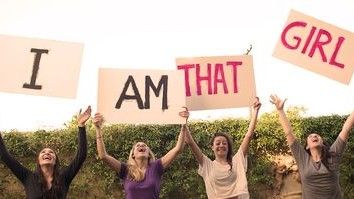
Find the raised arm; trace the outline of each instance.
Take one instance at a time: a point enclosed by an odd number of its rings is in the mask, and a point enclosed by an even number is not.
[[[170,151],[161,158],[161,162],[164,169],[168,167],[181,151],[183,150],[185,143],[186,124],[182,124],[180,132],[178,138],[177,142],[174,148],[170,150]],[[187,113],[186,111],[185,114],[179,114],[180,116],[185,118],[186,122],[187,122],[189,115],[188,111]]]
[[[353,126],[354,120],[354,110],[348,117],[345,122],[339,135],[339,136],[343,141],[347,141],[349,137],[349,135]]]
[[[280,122],[283,129],[289,146],[292,145],[296,138],[295,137],[290,123],[284,111],[284,104],[287,99],[282,100],[276,95],[271,95],[270,98],[271,98],[270,102],[274,104],[277,110],[279,117]]]
[[[87,144],[86,129],[85,124],[86,126],[86,121],[90,118],[91,114],[91,108],[89,105],[86,110],[82,113],[80,108],[80,111],[77,117],[78,125],[78,147],[77,152],[74,158],[71,162],[68,167],[66,167],[63,171],[63,175],[67,184],[70,184],[72,180],[76,175],[81,167],[87,156]]]
[[[97,149],[99,158],[105,162],[111,169],[118,173],[120,172],[121,166],[121,162],[108,154],[107,154],[104,143],[103,138],[102,132],[102,128],[104,120],[103,116],[99,113],[96,113],[93,119],[93,122],[95,126],[96,132],[96,137]]]
[[[4,163],[12,172],[23,184],[28,175],[31,171],[30,171],[19,163],[16,159],[9,154],[6,148],[2,138],[1,133],[0,134],[0,157]]]
[[[190,132],[186,121],[186,125],[184,126],[185,134],[185,139],[186,143],[190,146],[194,156],[195,156],[196,160],[197,160],[198,164],[203,165],[203,154],[199,147],[194,140]],[[186,107],[186,110],[180,113],[180,115],[189,115],[188,109]]]
[[[240,146],[240,148],[245,156],[247,155],[250,142],[254,133],[257,121],[258,113],[261,106],[261,104],[258,97],[256,97],[256,100],[251,107],[251,114],[250,123],[246,134]]]

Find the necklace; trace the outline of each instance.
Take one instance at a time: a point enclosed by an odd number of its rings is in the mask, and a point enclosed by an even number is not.
[[[317,161],[319,162],[313,162],[313,164],[316,170],[319,170],[321,166],[321,161]]]

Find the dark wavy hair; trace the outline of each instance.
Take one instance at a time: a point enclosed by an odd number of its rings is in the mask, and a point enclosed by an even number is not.
[[[227,161],[230,166],[230,171],[232,171],[232,151],[233,153],[232,146],[232,140],[228,134],[227,133],[219,132],[215,132],[213,136],[210,141],[210,145],[213,146],[213,141],[214,143],[215,138],[221,136],[226,138],[228,144]]]
[[[62,186],[60,183],[59,175],[60,173],[60,162],[57,153],[53,150],[56,157],[56,161],[53,170],[53,177],[52,186],[50,190],[48,190],[47,183],[44,176],[43,172],[40,166],[38,157],[40,152],[38,153],[37,158],[36,165],[35,174],[38,175],[39,182],[41,185],[42,192],[44,193],[43,198],[44,199],[61,199],[62,197]]]
[[[332,171],[332,169],[328,161],[328,159],[332,158],[335,154],[330,152],[330,144],[326,141],[323,138],[320,134],[316,133],[317,134],[322,137],[323,142],[323,146],[321,148],[321,161],[324,165],[329,171]],[[305,151],[311,156],[311,154],[310,149],[307,149],[307,140],[308,136],[312,133],[308,133],[306,137],[306,141],[304,147]]]

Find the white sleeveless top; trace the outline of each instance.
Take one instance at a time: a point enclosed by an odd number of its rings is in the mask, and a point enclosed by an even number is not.
[[[248,190],[246,174],[247,168],[247,158],[244,157],[242,150],[239,149],[237,153],[233,156],[232,161],[232,171],[230,171],[230,165],[223,165],[216,161],[211,161],[207,156],[203,155],[203,166],[199,165],[198,174],[203,177],[205,183],[206,191],[207,195],[209,199],[224,199],[232,197],[238,196],[238,199],[249,199],[249,194]]]

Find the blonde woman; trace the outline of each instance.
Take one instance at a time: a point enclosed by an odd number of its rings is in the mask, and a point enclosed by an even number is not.
[[[159,159],[156,159],[153,153],[145,142],[136,142],[131,149],[127,163],[123,163],[111,156],[106,152],[103,140],[102,133],[103,116],[99,113],[96,113],[93,120],[94,124],[96,128],[97,148],[99,158],[105,162],[109,167],[117,173],[120,179],[122,179],[125,192],[125,197],[128,199],[158,199],[159,197],[161,177],[164,171],[172,162],[183,149],[184,145],[185,130],[186,128],[184,124],[182,126],[176,146],[165,155]],[[182,117],[188,118],[189,114],[181,114]]]

